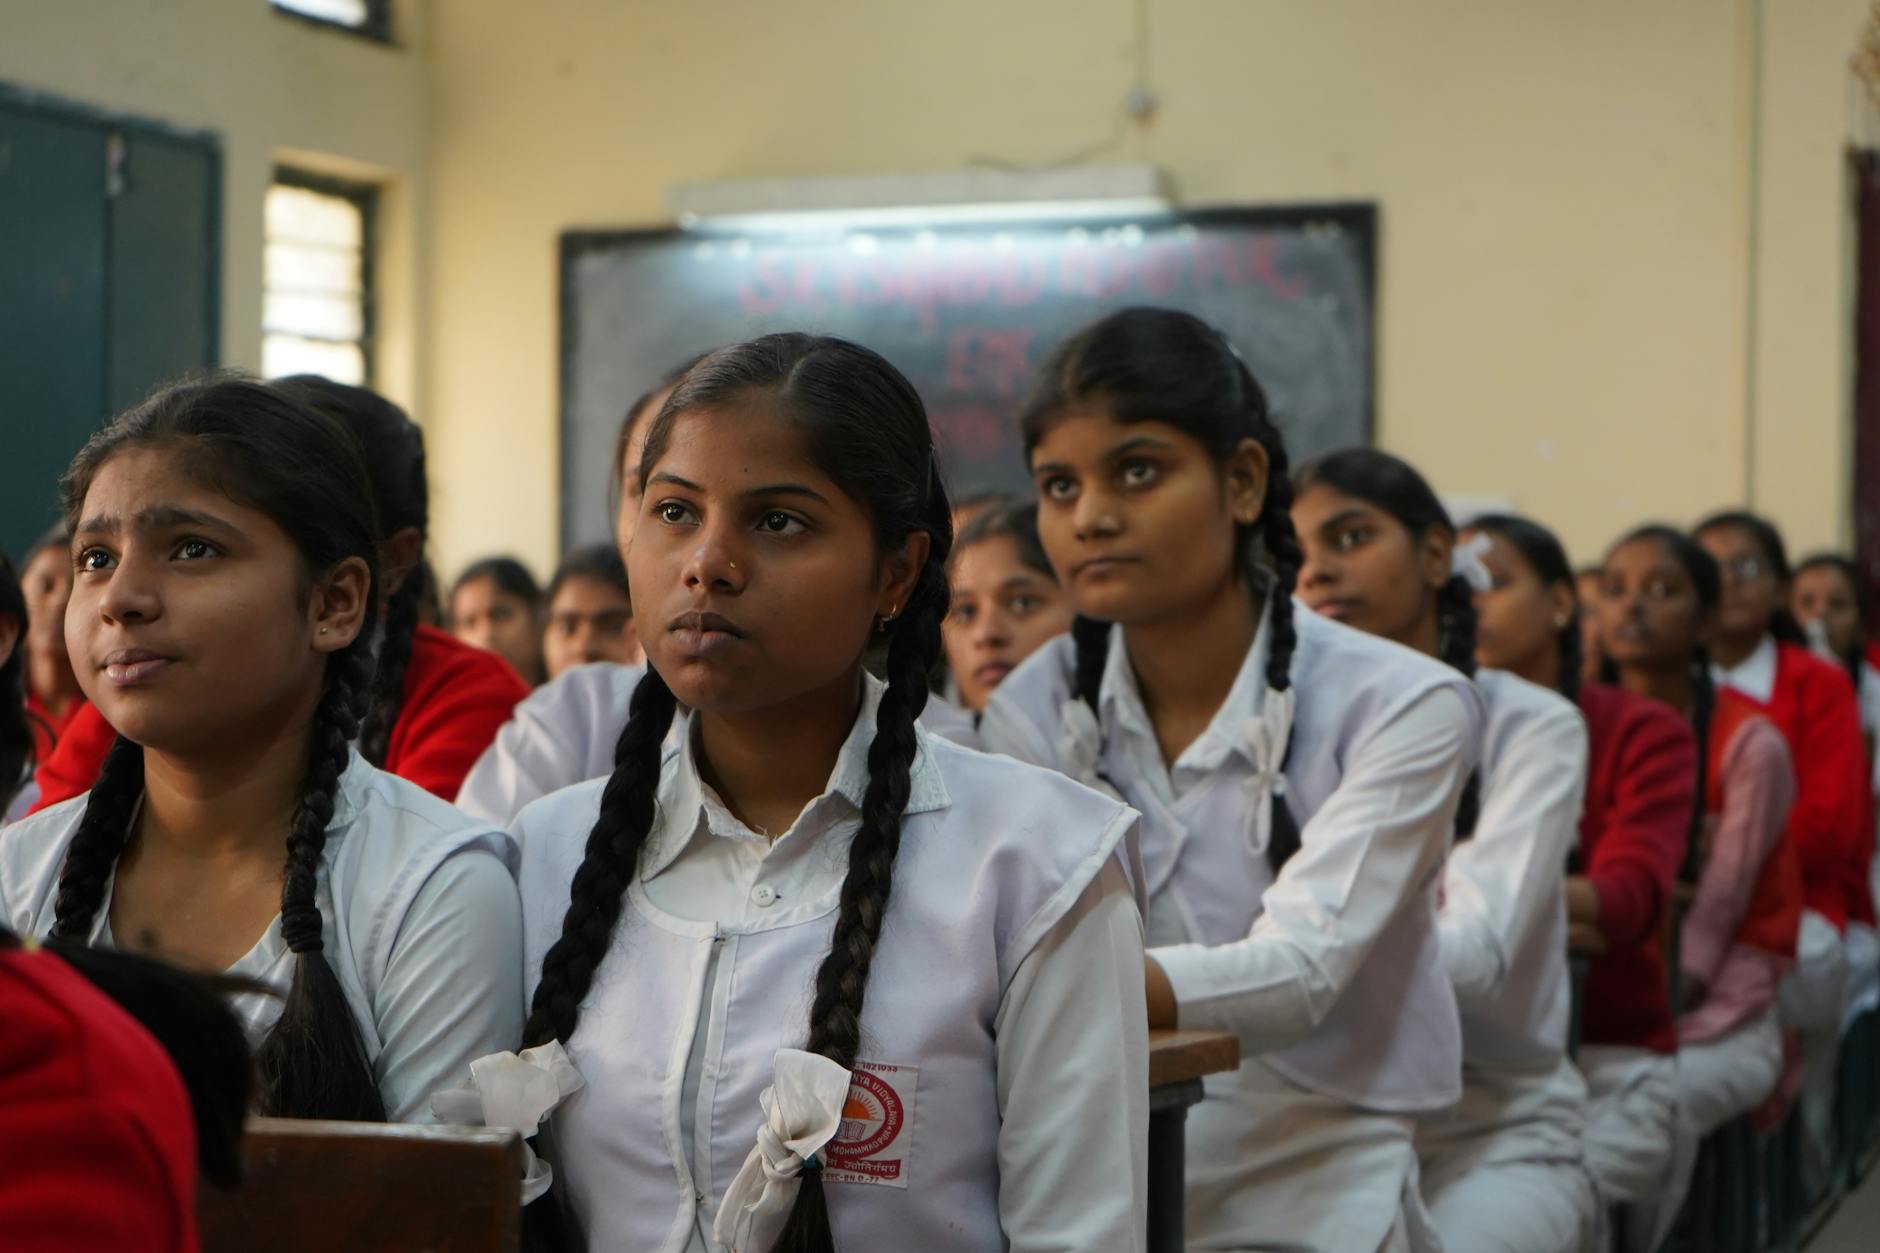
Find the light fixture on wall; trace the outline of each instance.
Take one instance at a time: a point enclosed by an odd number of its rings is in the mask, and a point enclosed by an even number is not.
[[[701,232],[740,234],[814,234],[872,227],[920,227],[950,223],[1141,218],[1166,215],[1174,208],[1163,173],[1148,165],[1118,164],[1039,170],[968,169],[912,174],[841,177],[729,180],[677,184],[668,190],[667,206],[681,227]]]

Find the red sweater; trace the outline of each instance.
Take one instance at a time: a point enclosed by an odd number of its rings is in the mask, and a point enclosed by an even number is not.
[[[1672,887],[1684,855],[1696,806],[1696,737],[1687,720],[1659,702],[1606,685],[1585,684],[1578,699],[1588,727],[1590,759],[1577,862],[1597,893],[1600,907],[1599,927],[1610,945],[1607,954],[1592,962],[1585,985],[1581,1040],[1587,1044],[1643,1047],[1665,1054],[1676,1050],[1676,1032],[1668,1000],[1668,983],[1661,933]]]
[[[411,781],[447,801],[454,800],[466,774],[529,690],[508,664],[494,654],[472,647],[435,628],[419,625],[414,640],[399,714],[393,725],[383,769]],[[95,707],[87,703],[71,722],[51,756],[40,764],[36,776],[42,792],[33,812],[88,791],[96,779],[116,734]]]
[[[30,727],[34,738],[35,762],[44,762],[49,758],[72,722],[88,704],[82,697],[74,701],[63,717],[55,717],[37,695],[29,692],[26,701]]]
[[[1857,703],[1847,672],[1799,646],[1778,644],[1776,681],[1766,713],[1790,743],[1799,788],[1785,837],[1800,859],[1805,903],[1844,931],[1849,919],[1871,925],[1876,917],[1867,873],[1874,848],[1869,772]]]
[[[65,963],[47,952],[0,951],[0,1152],[0,1245],[12,1253],[114,1253],[132,1249],[163,1253],[196,1253],[196,1142],[191,1106],[183,1084],[163,1048],[121,1008]]]

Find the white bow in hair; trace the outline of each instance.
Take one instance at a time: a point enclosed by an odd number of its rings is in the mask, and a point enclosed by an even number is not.
[[[512,1129],[523,1135],[524,1172],[520,1197],[525,1205],[545,1194],[552,1183],[552,1168],[536,1156],[526,1140],[536,1134],[544,1118],[585,1083],[558,1040],[518,1053],[503,1051],[470,1062],[471,1084],[434,1093],[431,1102],[433,1113],[442,1123]]]
[[[1296,696],[1293,688],[1288,687],[1284,692],[1266,689],[1261,714],[1243,724],[1242,733],[1254,765],[1254,773],[1249,782],[1249,803],[1254,817],[1249,832],[1252,851],[1257,855],[1264,852],[1271,838],[1273,800],[1286,793],[1285,765],[1294,713]]]
[[[1452,550],[1451,575],[1462,577],[1472,590],[1478,592],[1487,592],[1493,587],[1493,578],[1481,558],[1492,548],[1493,540],[1486,532],[1478,532],[1468,540],[1457,544]]]
[[[757,1142],[725,1192],[713,1224],[713,1239],[734,1253],[770,1247],[796,1199],[805,1165],[836,1135],[851,1085],[851,1072],[825,1056],[800,1050],[780,1049],[773,1062],[773,1082],[759,1097],[766,1118],[757,1131]]]

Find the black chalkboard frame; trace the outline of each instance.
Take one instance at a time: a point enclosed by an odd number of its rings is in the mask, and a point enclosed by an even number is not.
[[[574,275],[580,259],[596,252],[702,238],[699,232],[674,226],[634,228],[575,228],[560,233],[558,255],[558,459],[558,536],[564,553],[582,541],[584,526],[572,515],[569,485],[576,475],[593,475],[595,467],[578,463],[577,443],[570,435],[576,419],[572,404],[581,312]],[[1379,207],[1371,201],[1327,201],[1264,205],[1222,205],[1181,209],[1156,220],[1203,230],[1214,224],[1260,229],[1302,229],[1321,224],[1337,226],[1347,237],[1359,266],[1362,292],[1371,315],[1360,411],[1363,442],[1375,440],[1378,336],[1377,269]],[[1042,220],[1029,218],[1004,224],[1031,229],[1106,226],[1085,216]],[[1001,222],[974,220],[968,229],[978,232],[999,229]],[[929,228],[943,235],[950,224],[936,220]]]

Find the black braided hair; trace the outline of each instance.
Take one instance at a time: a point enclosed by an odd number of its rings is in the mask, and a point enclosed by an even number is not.
[[[85,445],[64,477],[67,520],[77,520],[92,480],[109,458],[129,448],[171,449],[200,481],[267,514],[293,540],[305,567],[302,593],[342,561],[357,558],[367,566],[369,603],[376,603],[378,521],[360,450],[341,424],[293,399],[286,390],[223,374],[172,385],[126,413]],[[385,1110],[355,1019],[323,951],[322,917],[317,901],[318,868],[372,665],[369,639],[365,631],[327,658],[322,692],[308,731],[307,762],[284,846],[281,934],[297,961],[280,1017],[258,1048],[262,1111],[295,1117],[383,1120]],[[60,873],[53,934],[84,942],[103,903],[104,888],[131,833],[132,814],[143,789],[144,748],[119,735],[88,798]]]
[[[279,379],[273,384],[306,405],[340,422],[350,431],[364,457],[379,518],[381,543],[408,527],[424,536],[428,529],[428,492],[423,432],[398,405],[369,389],[336,383],[313,374]],[[386,601],[376,669],[372,674],[359,739],[360,754],[376,767],[384,764],[403,701],[405,684],[427,585],[415,566]]]
[[[1505,513],[1477,515],[1468,525],[1468,529],[1486,533],[1503,542],[1531,568],[1544,586],[1565,588],[1576,608],[1568,623],[1557,632],[1558,666],[1556,689],[1570,701],[1577,702],[1583,656],[1578,615],[1586,610],[1578,605],[1577,582],[1575,572],[1558,538],[1547,528],[1529,518]]]
[[[29,623],[27,609],[20,582],[12,565],[4,553],[0,553],[0,623],[11,618],[15,635],[10,654],[0,661],[0,813],[10,804],[24,780],[27,768],[34,758],[35,748],[32,720],[26,705],[26,641]]]
[[[1434,530],[1454,540],[1458,530],[1428,481],[1408,462],[1375,448],[1362,447],[1337,451],[1302,466],[1293,478],[1296,493],[1318,485],[1366,502],[1390,515],[1418,542]],[[1438,588],[1435,599],[1439,659],[1472,679],[1476,672],[1476,616],[1470,582],[1459,574],[1450,574]],[[1480,809],[1479,770],[1471,770],[1459,795],[1454,826],[1456,839],[1465,841],[1473,835]]]
[[[1172,426],[1203,444],[1217,460],[1226,460],[1247,438],[1259,442],[1268,460],[1267,489],[1258,520],[1235,526],[1235,561],[1253,593],[1264,593],[1269,639],[1266,684],[1275,693],[1289,690],[1296,637],[1291,596],[1303,558],[1292,524],[1289,463],[1284,443],[1272,420],[1264,390],[1222,332],[1188,312],[1134,306],[1106,316],[1062,341],[1044,363],[1021,412],[1020,427],[1028,458],[1048,431],[1072,409],[1095,403],[1121,424],[1155,420]],[[1097,695],[1109,647],[1109,624],[1078,616],[1071,628],[1075,651],[1073,692],[1099,714]],[[1276,874],[1299,846],[1298,825],[1283,794],[1274,793],[1268,861]]]
[[[929,534],[930,550],[906,604],[885,625],[887,690],[882,694],[868,756],[869,780],[840,895],[830,950],[816,972],[806,1047],[852,1069],[857,1058],[868,977],[893,887],[893,872],[918,744],[916,724],[927,698],[926,676],[941,653],[940,625],[948,604],[945,568],[952,540],[950,513],[924,408],[911,384],[879,355],[844,340],[780,333],[719,350],[688,371],[652,421],[640,470],[642,483],[665,449],[677,417],[734,398],[762,397],[804,432],[812,459],[871,515],[878,553],[899,553],[916,530]],[[524,1037],[531,1044],[570,1039],[608,945],[654,817],[662,748],[676,705],[675,694],[651,665],[638,687],[571,893],[560,936],[545,957]],[[833,1253],[833,1239],[819,1171],[807,1171],[776,1247],[779,1253]]]

